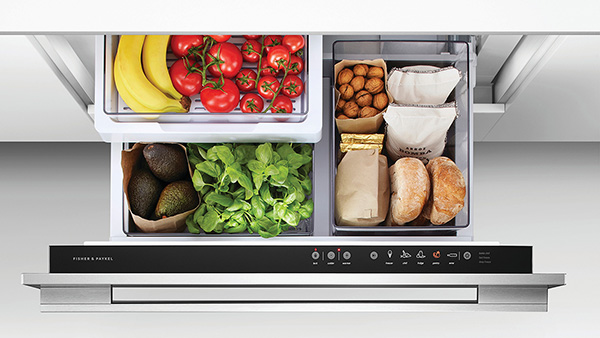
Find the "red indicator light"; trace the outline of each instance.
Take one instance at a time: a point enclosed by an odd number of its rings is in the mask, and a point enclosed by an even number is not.
[[[339,248],[336,250],[339,252],[342,250]]]
[[[317,248],[314,248],[314,251],[317,251]]]

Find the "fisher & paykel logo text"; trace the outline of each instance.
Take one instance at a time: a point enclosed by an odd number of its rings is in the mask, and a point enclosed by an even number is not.
[[[113,257],[111,256],[73,256],[72,260],[75,261],[113,261]]]

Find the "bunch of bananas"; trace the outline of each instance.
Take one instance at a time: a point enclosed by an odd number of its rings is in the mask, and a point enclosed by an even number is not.
[[[189,110],[190,102],[189,98],[181,95],[174,87],[171,81],[166,62],[166,54],[170,35],[123,35],[120,40],[114,64],[114,76],[117,89],[126,104],[135,112],[144,113],[185,112]]]

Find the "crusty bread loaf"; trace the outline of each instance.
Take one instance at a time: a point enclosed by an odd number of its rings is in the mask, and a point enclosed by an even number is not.
[[[436,157],[428,163],[426,167],[431,181],[432,192],[424,211],[424,216],[430,220],[432,224],[437,225],[445,224],[456,216],[464,206],[464,200],[466,193],[466,188],[464,178],[460,170],[453,161],[446,157]]]
[[[389,169],[392,195],[390,204],[391,214],[391,224],[402,225],[413,220],[418,217],[427,201],[429,196],[430,186],[429,177],[426,168],[422,162],[418,159],[405,157],[400,159]]]

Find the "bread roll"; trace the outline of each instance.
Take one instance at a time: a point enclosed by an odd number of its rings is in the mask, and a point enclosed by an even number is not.
[[[411,221],[417,218],[421,212],[429,197],[430,186],[430,182],[426,167],[421,161],[415,158],[404,157],[397,160],[395,164],[389,168],[392,195],[390,204],[391,214],[391,224],[402,225]]]
[[[432,189],[431,196],[424,210],[424,216],[431,221],[432,224],[437,225],[445,224],[456,216],[464,206],[464,200],[466,193],[466,188],[464,178],[460,170],[453,161],[446,157],[436,157],[428,163],[426,167],[431,181]]]

